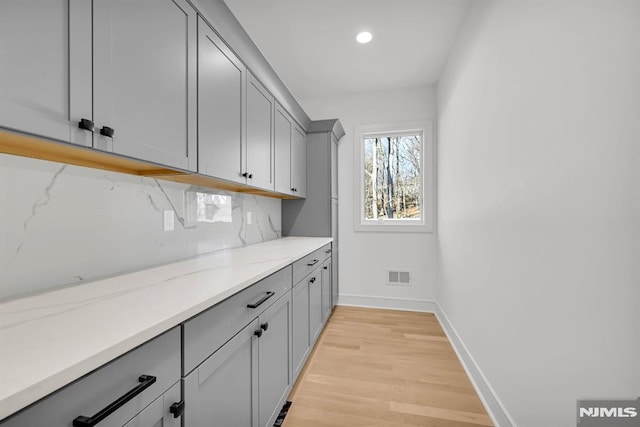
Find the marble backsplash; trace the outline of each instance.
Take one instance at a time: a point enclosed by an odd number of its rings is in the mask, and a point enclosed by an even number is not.
[[[277,199],[215,190],[183,184],[32,159],[0,154],[0,300],[49,289],[145,268],[221,249],[241,246],[279,238],[281,234],[281,201]],[[163,231],[163,211],[174,211],[175,231]]]

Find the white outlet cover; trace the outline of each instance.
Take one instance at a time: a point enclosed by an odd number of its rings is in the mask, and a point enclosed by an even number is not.
[[[172,210],[164,210],[163,213],[163,230],[166,231],[174,231],[175,225],[175,220],[174,211]]]

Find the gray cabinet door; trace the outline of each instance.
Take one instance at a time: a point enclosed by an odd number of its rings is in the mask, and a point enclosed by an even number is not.
[[[197,167],[196,136],[196,54],[197,36],[196,13],[186,0],[93,0],[93,64],[94,116],[96,127],[94,147],[99,149],[178,168],[195,171]],[[114,129],[113,137],[101,135],[100,129],[108,130],[103,127]]]
[[[93,134],[89,131],[78,129],[78,123],[82,117],[92,121],[91,44],[91,3],[84,0],[3,0],[0,4],[0,127],[91,147]]]
[[[331,198],[338,198],[338,143],[334,135],[332,133],[331,138],[331,152],[330,154],[331,158],[330,162],[331,166]]]
[[[294,381],[299,376],[310,349],[309,311],[309,285],[307,280],[303,280],[294,287],[292,292],[293,304],[293,336],[292,340]]]
[[[275,113],[275,120],[274,129],[275,135],[274,139],[275,143],[275,159],[274,163],[275,183],[275,191],[286,194],[295,194],[291,182],[291,144],[292,122],[287,112],[278,104]]]
[[[332,264],[330,259],[323,264],[321,272],[322,280],[322,287],[321,291],[322,295],[321,297],[322,301],[322,322],[325,323],[331,313],[332,305],[332,298],[331,294],[332,288],[331,284],[332,278]]]
[[[247,73],[246,120],[246,167],[245,171],[248,175],[247,184],[256,187],[268,190],[274,190],[274,174],[273,170],[274,156],[273,131],[273,120],[275,108],[275,101],[271,95],[251,73]]]
[[[323,323],[322,320],[322,278],[321,269],[317,269],[310,277],[309,282],[309,314],[310,334],[311,348],[321,332]]]
[[[296,126],[294,126],[291,138],[292,153],[291,176],[292,186],[298,190],[294,194],[300,197],[306,197],[307,177],[306,173],[307,151],[307,144],[305,132]]]
[[[232,426],[253,427],[258,427],[258,390],[257,386],[258,354],[258,338],[254,334],[260,327],[256,318],[184,379],[184,396],[185,402],[184,427],[200,427],[205,426],[228,427]]]
[[[180,383],[178,382],[163,395],[159,397],[132,419],[123,427],[181,427],[181,417],[174,418],[174,415],[170,413],[170,408],[173,403],[181,402],[181,392]]]
[[[289,292],[260,316],[260,326],[263,330],[263,335],[258,339],[259,345],[259,418],[261,427],[272,427],[292,387],[291,354],[292,333],[291,329],[292,313],[292,307],[291,292]]]
[[[245,184],[246,180],[242,175],[243,130],[244,116],[243,100],[245,95],[246,69],[242,63],[202,18],[198,18],[198,164],[199,173]]]

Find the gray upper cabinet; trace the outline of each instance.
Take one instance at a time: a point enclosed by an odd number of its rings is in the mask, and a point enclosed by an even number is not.
[[[243,169],[242,158],[245,132],[243,131],[244,117],[244,104],[246,77],[246,68],[241,62],[203,19],[199,18],[198,25],[198,173],[246,184],[246,178],[242,177]]]
[[[306,192],[306,134],[297,124],[286,110],[277,103],[275,113],[275,191],[285,194],[298,197],[304,197]]]
[[[274,173],[273,169],[274,157],[273,130],[275,107],[275,101],[273,97],[252,74],[248,72],[247,77],[246,112],[246,142],[245,173],[247,177],[247,184],[266,190],[274,191]]]
[[[301,197],[305,197],[307,193],[307,141],[305,132],[297,126],[293,126],[291,140],[291,156],[292,160],[291,167],[291,185],[295,190],[294,195]]]
[[[95,131],[94,148],[192,171],[197,170],[196,97],[196,44],[197,32],[196,11],[184,0],[93,0],[93,94]]]
[[[92,133],[78,128],[80,118],[92,119],[91,76],[91,3],[83,0],[3,0],[0,5],[0,127],[85,146],[92,146]]]
[[[291,152],[291,134],[293,127],[293,122],[288,113],[278,103],[275,112],[275,121],[274,126],[275,138],[275,160],[274,164],[275,178],[275,191],[285,194],[289,194],[293,195],[293,187],[291,183],[291,163],[292,159]]]

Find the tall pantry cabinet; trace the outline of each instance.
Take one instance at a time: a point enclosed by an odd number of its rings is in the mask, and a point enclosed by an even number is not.
[[[301,200],[282,200],[282,231],[284,236],[300,236],[329,237],[333,238],[331,262],[332,287],[331,292],[331,306],[335,305],[337,301],[339,288],[338,279],[338,260],[339,248],[338,225],[338,184],[337,153],[338,143],[345,133],[339,119],[312,121],[307,132],[307,154],[306,158],[307,178],[306,198]]]

